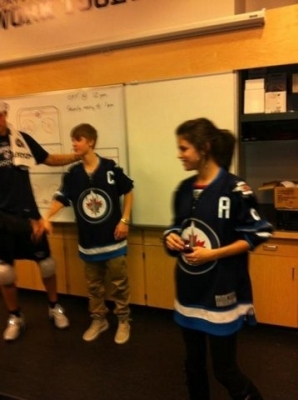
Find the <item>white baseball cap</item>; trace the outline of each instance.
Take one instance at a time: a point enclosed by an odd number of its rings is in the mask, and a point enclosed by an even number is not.
[[[0,102],[0,111],[1,113],[6,112],[8,111],[9,107],[9,105],[3,101],[1,99]]]

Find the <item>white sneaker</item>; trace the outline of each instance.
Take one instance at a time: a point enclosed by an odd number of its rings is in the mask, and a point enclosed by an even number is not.
[[[18,338],[21,333],[25,328],[24,316],[18,317],[12,314],[9,316],[7,328],[6,328],[4,332],[3,335],[4,340],[8,341],[12,341]]]
[[[129,323],[126,319],[125,321],[119,321],[118,326],[118,328],[114,339],[117,344],[123,344],[127,342],[129,340],[130,336],[130,330],[131,328]]]
[[[105,331],[109,328],[109,324],[107,320],[104,318],[97,316],[93,316],[93,320],[90,326],[85,332],[83,335],[83,340],[88,341],[92,341],[96,339],[101,333]]]
[[[67,328],[69,325],[69,321],[67,317],[65,316],[64,309],[58,304],[56,304],[54,308],[49,308],[49,318],[52,319],[54,323],[57,328],[62,329]]]

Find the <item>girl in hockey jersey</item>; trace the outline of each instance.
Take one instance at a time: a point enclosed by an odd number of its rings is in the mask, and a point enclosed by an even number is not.
[[[62,184],[59,190],[55,195],[46,219],[46,226],[51,232],[51,226],[48,220],[63,207],[73,205],[78,228],[79,242],[79,255],[85,264],[85,275],[87,280],[89,301],[89,310],[92,320],[90,327],[84,333],[83,340],[90,341],[94,340],[109,327],[106,317],[108,310],[105,304],[105,276],[108,269],[111,281],[111,296],[115,302],[115,313],[118,319],[118,327],[115,337],[115,342],[121,344],[128,342],[130,335],[130,318],[128,273],[126,264],[127,240],[129,229],[129,221],[132,205],[133,193],[133,182],[113,160],[100,157],[94,150],[97,139],[97,132],[94,127],[89,124],[80,124],[72,129],[71,137],[75,154],[82,156],[82,161],[73,166],[64,176]],[[123,207],[121,207],[120,199],[123,195]]]
[[[237,333],[245,322],[252,324],[255,323],[251,284],[248,269],[248,251],[269,237],[272,230],[271,224],[260,218],[257,210],[258,205],[250,187],[240,178],[228,172],[234,150],[235,138],[229,131],[219,129],[210,121],[204,118],[183,122],[176,130],[179,157],[186,171],[196,171],[195,175],[181,182],[174,196],[174,223],[164,234],[165,247],[170,256],[177,257],[175,277],[176,281],[176,293],[174,319],[181,326],[186,349],[185,367],[189,396],[189,400],[210,400],[206,361],[208,339],[215,377],[228,391],[233,400],[261,400],[262,396],[256,387],[239,369],[236,358]]]

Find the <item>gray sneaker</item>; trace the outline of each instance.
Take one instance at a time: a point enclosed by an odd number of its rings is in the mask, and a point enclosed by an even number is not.
[[[7,328],[6,328],[4,332],[3,335],[4,340],[8,341],[12,341],[18,338],[23,330],[25,329],[25,321],[23,316],[19,317],[16,316],[12,314],[9,316]]]
[[[49,318],[52,319],[56,327],[60,329],[64,329],[68,327],[69,325],[69,321],[67,317],[65,316],[65,312],[63,308],[58,304],[56,304],[54,308],[49,308]]]
[[[130,336],[130,328],[131,330],[130,324],[128,320],[124,320],[126,321],[119,321],[118,326],[118,328],[114,339],[117,344],[123,344],[127,342],[129,340]]]
[[[101,333],[105,331],[109,328],[109,324],[107,320],[106,319],[99,316],[92,316],[93,320],[89,328],[87,329],[83,335],[83,340],[88,341],[92,341],[96,339]]]

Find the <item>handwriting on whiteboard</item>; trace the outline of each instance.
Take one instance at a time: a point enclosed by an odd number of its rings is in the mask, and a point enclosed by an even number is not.
[[[74,112],[92,111],[96,112],[97,111],[104,110],[115,107],[113,100],[107,92],[103,92],[99,90],[89,91],[80,90],[78,91],[67,95],[67,103],[66,107],[68,112]]]

